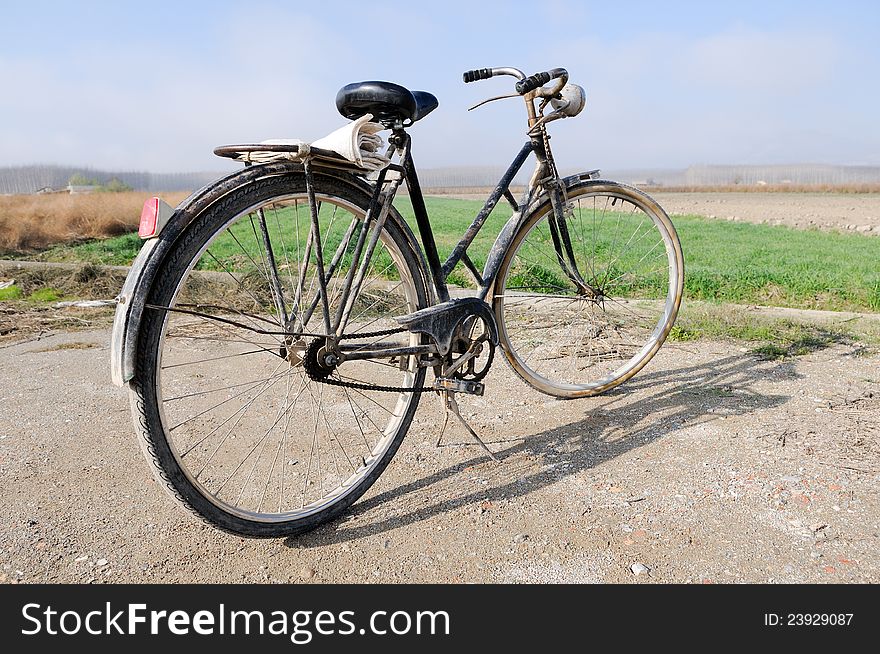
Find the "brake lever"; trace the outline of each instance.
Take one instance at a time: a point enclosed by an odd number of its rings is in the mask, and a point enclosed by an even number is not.
[[[558,119],[565,118],[566,115],[563,109],[558,109],[546,115],[537,120],[527,133],[528,136],[534,137],[539,135],[539,130],[541,126]]]
[[[514,94],[504,95],[494,97],[484,100],[469,108],[468,111],[471,111],[483,105],[493,101],[504,99],[514,98],[521,97],[519,94],[515,93]]]

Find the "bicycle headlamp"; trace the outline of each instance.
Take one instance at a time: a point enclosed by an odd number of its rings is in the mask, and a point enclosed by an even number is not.
[[[579,114],[586,104],[586,94],[584,89],[579,85],[568,83],[560,91],[560,98],[551,100],[551,106],[556,110],[560,111],[565,115],[569,117],[573,117]]]

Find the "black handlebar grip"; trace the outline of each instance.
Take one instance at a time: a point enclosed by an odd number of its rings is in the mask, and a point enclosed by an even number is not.
[[[549,82],[552,78],[549,72],[539,72],[516,83],[515,88],[520,95],[523,95]]]
[[[468,71],[463,74],[463,82],[468,83],[491,78],[493,75],[491,69],[487,68]]]

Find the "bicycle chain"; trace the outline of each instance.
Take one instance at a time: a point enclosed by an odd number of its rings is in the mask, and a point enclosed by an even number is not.
[[[438,390],[432,386],[406,387],[397,387],[368,384],[360,382],[348,382],[338,379],[329,378],[330,373],[314,367],[314,362],[317,358],[317,354],[321,346],[321,339],[315,339],[309,345],[303,359],[303,367],[308,377],[313,381],[339,387],[384,392],[397,392],[404,393],[408,392],[423,393]],[[406,332],[405,328],[394,328],[386,330],[366,333],[359,333],[340,336],[339,340],[355,338],[373,338]],[[480,381],[487,375],[493,359],[494,348],[489,344],[489,357],[482,371],[474,376],[472,381]]]
[[[414,392],[421,393],[434,391],[433,387],[422,386],[418,387],[394,387],[356,382],[347,382],[342,380],[329,378],[329,373],[324,374],[313,366],[313,356],[316,360],[317,351],[321,348],[321,339],[316,339],[308,346],[303,362],[303,366],[309,379],[313,381],[339,387],[386,392]],[[341,336],[339,340],[354,338],[373,338],[405,332],[403,327],[374,332],[345,335]]]

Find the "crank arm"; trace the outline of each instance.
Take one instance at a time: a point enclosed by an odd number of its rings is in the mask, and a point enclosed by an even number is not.
[[[443,369],[443,377],[450,377],[455,371],[459,369],[470,360],[478,356],[482,351],[482,344],[488,340],[484,337],[479,340],[474,341],[465,353],[464,353],[448,367]],[[481,346],[478,351],[477,346]]]

